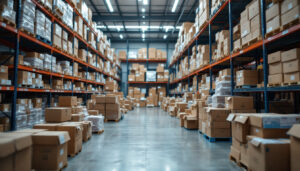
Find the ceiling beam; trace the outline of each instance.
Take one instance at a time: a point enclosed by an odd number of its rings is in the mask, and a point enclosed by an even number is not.
[[[111,40],[111,42],[116,43],[123,43],[127,42],[127,40],[131,43],[168,43],[166,42],[172,43],[176,43],[177,39],[166,39],[158,38],[160,39],[155,38],[151,38],[147,39],[147,37],[144,42],[142,39],[138,38],[129,38],[125,40],[126,39],[120,40],[122,39],[113,38],[109,40]]]
[[[94,15],[93,17],[93,21],[98,22],[120,22],[124,21],[129,22],[137,22],[137,16],[122,16],[124,17],[116,16],[102,16]],[[164,16],[163,14],[159,16],[153,15],[151,17],[147,16],[145,16],[145,20],[157,21],[170,22],[176,22],[178,19],[178,15],[166,15]],[[194,21],[195,19],[195,15],[191,15],[189,16],[185,14],[183,16],[182,14],[181,20],[186,21]]]
[[[103,33],[110,33],[115,34],[113,33],[117,34],[115,33],[126,34],[140,34],[141,32],[142,31],[133,30],[129,31],[131,30],[124,31],[124,30],[119,31],[115,30],[111,30],[109,31],[103,31]],[[147,34],[166,34],[165,31],[156,30],[158,31],[152,30],[148,30],[144,32]],[[180,30],[176,30],[175,33],[178,33],[179,31]]]

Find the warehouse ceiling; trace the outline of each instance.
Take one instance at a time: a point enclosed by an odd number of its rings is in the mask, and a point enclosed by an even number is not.
[[[97,22],[98,28],[105,33],[112,42],[120,42],[129,40],[131,42],[141,42],[145,41],[158,42],[162,42],[166,41],[171,42],[176,42],[179,30],[179,28],[183,22],[189,21],[194,22],[195,18],[195,11],[198,5],[198,0],[86,0],[87,4],[93,11],[93,21]]]

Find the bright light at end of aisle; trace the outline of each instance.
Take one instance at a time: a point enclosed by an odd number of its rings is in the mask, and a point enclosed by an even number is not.
[[[143,7],[141,11],[144,12],[147,10],[144,8]]]
[[[163,35],[165,36],[162,38],[166,39],[167,37],[167,35]]]
[[[123,35],[121,33],[120,35],[120,39],[123,39]]]
[[[143,0],[143,3],[144,5],[148,5],[148,0]]]
[[[110,1],[111,0],[106,0],[106,2],[108,6],[110,12],[113,12],[114,10]]]
[[[179,2],[179,0],[175,0],[175,1],[172,8],[172,9],[173,14],[176,10],[177,6]]]
[[[143,32],[142,37],[144,40],[145,38],[145,34]]]

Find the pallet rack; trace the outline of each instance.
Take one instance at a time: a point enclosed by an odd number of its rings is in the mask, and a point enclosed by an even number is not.
[[[231,94],[233,95],[237,93],[256,93],[256,101],[260,101],[260,96],[257,94],[263,93],[264,97],[264,104],[266,113],[270,112],[269,105],[269,92],[295,92],[300,91],[300,85],[272,87],[268,87],[268,60],[267,55],[278,50],[300,42],[300,24],[297,24],[274,35],[267,38],[265,38],[266,28],[266,23],[265,14],[266,4],[265,0],[259,0],[261,8],[260,12],[261,14],[261,30],[262,39],[247,47],[236,52],[233,52],[233,25],[239,18],[239,16],[244,7],[251,1],[249,0],[245,1],[231,0],[223,0],[218,10],[213,13],[211,11],[211,0],[209,2],[209,20],[187,45],[175,59],[170,63],[169,68],[170,73],[177,73],[179,62],[183,59],[183,55],[188,56],[188,64],[190,60],[190,51],[193,46],[203,42],[204,36],[203,37],[204,32],[208,32],[209,40],[204,40],[205,44],[209,44],[210,50],[209,55],[210,57],[209,64],[183,77],[170,82],[170,85],[173,89],[179,83],[187,82],[189,88],[191,76],[197,76],[197,92],[199,89],[198,85],[199,81],[199,75],[205,73],[209,73],[210,79],[210,93],[213,95],[214,91],[212,88],[212,76],[214,72],[222,69],[229,68],[231,69]],[[264,82],[262,88],[235,88],[234,73],[234,67],[238,66],[249,65],[249,63],[255,61],[256,67],[259,62],[263,62],[263,74]],[[215,33],[220,30],[225,29],[224,25],[229,28],[230,38],[230,55],[227,56],[217,61],[212,61],[212,43]],[[242,62],[238,60],[248,56],[254,56],[254,59]],[[224,28],[214,30],[213,31],[212,26],[220,26]],[[173,95],[183,94],[181,93],[173,93]],[[221,23],[227,20],[229,22]]]
[[[42,41],[31,35],[26,34],[20,27],[21,0],[16,0],[16,27],[11,26],[4,22],[0,22],[0,43],[3,45],[14,49],[14,63],[8,67],[10,71],[13,70],[12,86],[0,86],[0,92],[8,92],[12,93],[11,110],[10,116],[6,112],[1,112],[5,115],[10,117],[11,129],[12,130],[16,130],[16,101],[18,94],[20,97],[22,93],[27,93],[26,96],[30,95],[33,93],[46,93],[48,100],[48,107],[50,104],[52,93],[69,94],[74,95],[72,94],[84,95],[84,102],[86,102],[88,94],[100,93],[96,91],[88,91],[86,85],[84,90],[73,90],[73,85],[75,81],[82,82],[86,84],[91,84],[97,86],[103,86],[106,84],[98,82],[91,81],[86,78],[75,77],[73,72],[72,76],[60,74],[50,71],[46,71],[27,66],[19,65],[18,62],[18,58],[21,51],[45,53],[51,54],[59,59],[67,60],[72,62],[72,68],[74,62],[77,62],[86,72],[93,71],[97,74],[102,74],[115,80],[119,83],[121,80],[114,76],[109,74],[98,68],[98,66],[93,66],[72,56],[53,46]],[[29,71],[47,76],[49,79],[50,86],[52,86],[52,78],[63,78],[72,81],[72,90],[57,90],[50,88],[51,89],[28,88],[19,87],[17,81],[19,70]],[[46,9],[38,0],[30,0],[35,4],[37,9],[44,13],[52,22],[52,33],[53,31],[53,24],[57,23],[73,37],[73,50],[74,48],[74,38],[77,38],[79,43],[79,47],[83,48],[101,58],[105,61],[109,61],[112,66],[118,68],[120,71],[120,66],[116,64],[110,59],[104,55],[97,49],[94,48],[77,33],[70,28],[65,24],[51,12]],[[73,9],[73,15],[79,16],[83,21],[83,22],[96,37],[98,35],[95,31],[83,17],[71,2],[70,0],[65,0]],[[51,34],[51,38],[53,38],[53,34]],[[98,59],[96,58],[96,64]],[[75,20],[74,16],[73,20]],[[6,64],[4,63],[0,65]]]
[[[166,44],[167,48],[166,46],[167,59],[149,59],[149,42],[146,43],[147,49],[147,59],[130,59],[128,58],[129,50],[129,42],[127,39],[126,46],[126,59],[122,59],[121,61],[122,63],[126,63],[126,75],[128,76],[129,72],[129,63],[141,63],[146,64],[147,71],[151,69],[149,69],[149,64],[152,63],[164,63],[167,65],[164,67],[168,66],[168,60],[169,43]],[[169,81],[167,82],[148,82],[144,81],[142,82],[132,81],[128,81],[128,77],[127,77],[126,81],[126,85],[139,85],[146,86],[146,95],[147,97],[148,93],[149,86],[154,85],[165,85],[167,94],[168,96],[169,88]],[[128,86],[125,87],[127,88],[122,90],[127,97],[128,93]],[[121,87],[124,88],[124,86]]]

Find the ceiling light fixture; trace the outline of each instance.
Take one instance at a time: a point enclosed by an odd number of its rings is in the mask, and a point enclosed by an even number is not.
[[[123,35],[121,34],[120,33],[120,38],[123,39]]]
[[[144,12],[147,10],[144,8],[143,7],[141,11]]]
[[[166,39],[167,37],[167,35],[165,35],[164,34],[163,39]]]
[[[143,3],[144,5],[148,5],[148,0],[143,0]]]
[[[172,9],[173,14],[176,10],[179,0],[175,0],[175,1],[172,8]]]
[[[144,29],[146,30],[151,29],[155,30],[155,29],[159,30],[157,29],[164,29],[169,28],[168,30],[174,29],[179,30],[180,30],[181,26],[177,26],[176,28],[172,26],[164,26],[162,27],[153,25],[149,26],[145,25],[140,25],[142,26],[136,25],[128,26],[128,25],[124,27],[121,25],[109,25],[107,26],[110,29],[115,29],[117,30],[118,28],[123,29],[121,28],[128,29]],[[105,29],[106,27],[106,26],[102,25],[98,25],[97,28],[100,29]]]
[[[114,10],[110,1],[111,0],[106,0],[106,2],[110,12],[113,12]]]

